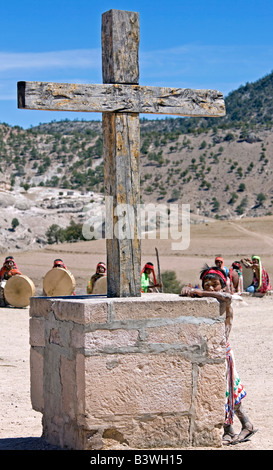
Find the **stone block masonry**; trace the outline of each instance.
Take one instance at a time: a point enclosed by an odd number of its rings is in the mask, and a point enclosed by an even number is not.
[[[173,294],[144,294],[140,297],[128,298],[89,297],[85,298],[55,298],[35,297],[30,300],[30,336],[31,398],[33,408],[43,414],[43,435],[49,443],[65,448],[81,450],[110,448],[116,445],[134,449],[181,448],[196,446],[221,446],[222,429],[224,418],[225,394],[225,353],[224,320],[219,314],[219,303],[214,299],[199,299],[183,298]]]

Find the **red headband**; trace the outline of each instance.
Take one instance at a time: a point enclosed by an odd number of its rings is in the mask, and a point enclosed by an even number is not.
[[[232,267],[236,267],[240,269],[242,269],[242,267],[240,263],[238,262],[234,262],[233,264],[232,262]]]
[[[147,267],[148,268],[152,270],[153,277],[154,281],[154,284],[157,284],[156,277],[154,269],[154,266],[152,264],[148,263],[147,262],[144,266],[144,267],[141,272],[141,276]]]
[[[103,262],[99,262],[101,263],[98,263],[96,269],[96,273],[98,271],[99,267],[103,267],[105,269],[105,273],[107,270],[106,266]]]
[[[216,274],[220,276],[222,278],[226,285],[227,281],[226,278],[223,273],[215,269],[209,269],[202,275],[201,279],[202,281],[204,277],[209,274]]]

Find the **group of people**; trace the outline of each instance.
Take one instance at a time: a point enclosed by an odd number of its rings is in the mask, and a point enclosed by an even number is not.
[[[22,272],[19,270],[17,265],[13,256],[7,256],[4,261],[2,268],[0,270],[0,306],[4,307],[8,305],[8,304],[5,298],[4,292],[4,288],[6,284],[6,283],[11,277],[19,275],[22,275]],[[58,258],[54,260],[53,264],[53,268],[60,268],[67,269],[63,261],[63,260]]]
[[[147,262],[144,266],[141,272],[141,292],[144,293],[158,291],[158,289],[162,288],[162,283],[157,281],[153,263]],[[105,263],[99,262],[96,267],[96,271],[91,277],[88,283],[87,288],[87,294],[92,294],[96,281],[102,277],[106,276],[107,270]]]
[[[252,293],[259,293],[264,294],[272,289],[270,282],[269,276],[262,264],[259,256],[253,255],[251,259],[247,258],[243,259],[240,261],[234,261],[229,269],[224,265],[224,261],[222,257],[218,256],[215,259],[215,265],[225,271],[227,281],[227,285],[225,290],[227,290],[233,294],[236,293],[241,294],[243,291],[243,272],[242,265],[253,270],[253,278],[251,283],[246,289],[247,292]],[[153,263],[147,262],[144,266],[141,272],[141,293],[154,292],[159,292],[162,288],[162,282],[158,282],[157,280]],[[16,264],[13,256],[7,256],[0,271],[0,283],[7,280],[14,275],[20,275],[21,273]],[[96,281],[107,274],[107,269],[104,262],[99,262],[96,267],[96,271],[90,278],[86,288],[87,294],[92,294]],[[60,268],[67,269],[62,259],[54,259],[53,268]]]
[[[227,279],[227,283],[226,290],[233,294],[235,293],[242,294],[244,289],[243,282],[243,266],[248,269],[251,269],[253,273],[252,281],[246,288],[246,292],[264,294],[273,289],[271,287],[269,276],[261,262],[261,258],[255,254],[250,258],[245,258],[240,261],[234,261],[229,269],[225,266],[223,258],[219,256],[215,258],[215,266],[224,270]]]
[[[22,274],[17,265],[13,256],[7,256],[4,261],[2,268],[0,270],[0,282],[6,281],[10,279],[13,276]],[[55,259],[53,263],[53,268],[56,268],[60,267],[66,269],[66,267],[62,259]]]
[[[215,258],[213,266],[205,265],[200,274],[201,287],[197,286],[193,289],[191,285],[182,288],[180,296],[199,297],[212,297],[218,300],[220,305],[220,315],[225,314],[226,363],[226,393],[225,416],[223,439],[223,444],[228,445],[235,444],[247,441],[257,430],[251,422],[242,405],[242,400],[246,396],[246,392],[236,369],[234,354],[229,343],[229,337],[232,325],[233,316],[232,299],[234,293],[243,293],[243,272],[242,265],[253,270],[253,278],[251,283],[245,290],[251,293],[258,292],[263,294],[272,289],[268,274],[262,264],[259,256],[253,255],[251,259],[247,258],[240,261],[234,261],[229,270],[224,264],[223,258],[219,256]],[[141,292],[146,293],[162,288],[162,283],[157,281],[153,263],[149,262],[144,265],[141,274]],[[7,280],[12,276],[21,274],[12,255],[5,258],[3,266],[0,271],[0,283]],[[99,262],[96,267],[96,271],[91,277],[87,286],[87,293],[91,294],[98,279],[107,275],[107,269],[105,263]],[[235,434],[233,424],[235,415],[240,420],[242,428],[238,435]],[[54,259],[53,268],[60,268],[67,269],[62,259]]]
[[[5,306],[4,295],[4,287],[7,281],[12,277],[16,275],[20,275],[22,274],[17,265],[15,261],[13,256],[7,256],[4,261],[2,268],[0,270],[0,300],[2,300],[2,304],[0,301],[0,306]],[[106,275],[106,271],[107,271],[105,263],[101,262],[97,264],[95,275],[94,273],[88,282],[87,287],[87,294],[92,294],[93,289],[96,281],[100,278]],[[58,258],[53,261],[52,269],[61,268],[67,270],[67,268],[63,260]],[[75,295],[75,292],[72,294]]]
[[[240,294],[244,291],[243,278],[243,265],[246,268],[252,269],[253,273],[252,281],[249,286],[246,287],[246,292],[264,294],[272,289],[269,277],[261,262],[261,258],[254,254],[251,259],[249,258],[241,259],[241,261],[234,261],[229,269],[224,264],[224,259],[220,256],[215,257],[214,263],[217,267],[222,269],[225,273],[227,281],[226,290],[233,294],[235,293]],[[144,265],[144,266],[141,272],[141,292],[145,293],[150,292],[158,292],[162,287],[162,283],[157,281],[153,263],[149,262]]]
[[[154,266],[152,262],[147,262],[144,266],[141,272],[141,293],[153,292],[157,291],[162,288],[162,283],[157,281]],[[92,294],[96,281],[102,277],[106,276],[107,270],[106,266],[103,262],[99,262],[96,267],[96,271],[91,277],[88,283],[87,288],[87,294]]]

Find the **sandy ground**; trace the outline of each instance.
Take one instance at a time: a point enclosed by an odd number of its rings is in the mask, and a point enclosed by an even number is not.
[[[273,294],[261,298],[244,296],[242,302],[236,302],[234,308],[234,321],[230,339],[235,354],[237,368],[248,394],[244,399],[244,407],[253,423],[259,430],[248,442],[228,447],[228,450],[273,450],[273,409],[272,404],[273,376],[273,344],[272,340],[273,318]],[[25,450],[47,450],[53,449],[42,440],[41,414],[32,409],[30,397],[29,350],[29,309],[0,308],[1,333],[0,342],[0,390],[1,394],[0,411],[0,450],[10,449]],[[156,265],[155,246],[159,248],[161,270],[171,269],[176,271],[177,277],[181,283],[198,282],[200,270],[205,262],[212,264],[215,255],[222,254],[228,267],[235,259],[255,253],[261,255],[264,264],[273,281],[273,257],[272,253],[273,243],[272,233],[273,217],[263,219],[205,224],[193,227],[190,246],[186,251],[176,252],[172,249],[170,240],[144,240],[142,244],[142,262],[151,261]],[[43,276],[52,266],[53,260],[58,257],[63,258],[67,266],[73,273],[77,281],[76,294],[85,293],[86,284],[98,261],[106,261],[105,244],[103,240],[93,241],[67,245],[52,246],[45,250],[13,253],[19,268],[35,282],[37,296],[41,294]],[[236,421],[234,430],[239,431],[239,426]]]

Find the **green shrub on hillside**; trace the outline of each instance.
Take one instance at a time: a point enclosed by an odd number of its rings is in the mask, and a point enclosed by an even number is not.
[[[171,293],[180,294],[182,287],[182,286],[177,279],[175,271],[169,270],[162,272],[162,277],[163,289],[164,293]]]
[[[82,233],[82,224],[78,224],[71,220],[69,226],[65,228],[61,228],[58,224],[52,224],[46,232],[47,242],[49,244],[60,243],[71,242],[69,243],[76,242],[81,240],[85,240]]]

